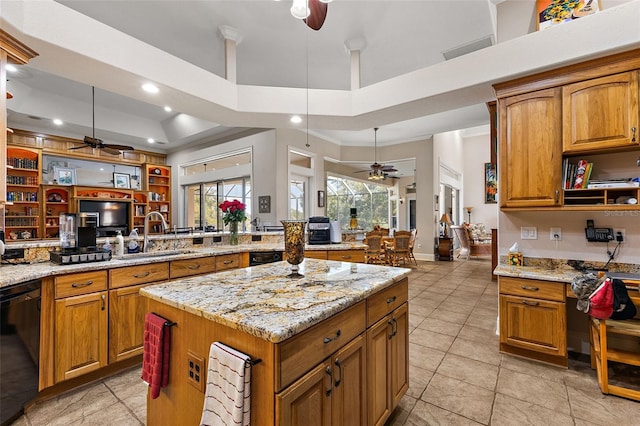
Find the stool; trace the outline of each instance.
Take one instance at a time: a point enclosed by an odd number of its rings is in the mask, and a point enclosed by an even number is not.
[[[632,319],[620,321],[608,320],[600,320],[590,317],[591,368],[595,368],[597,372],[597,379],[602,393],[615,395],[635,400],[640,402],[640,391],[616,385],[609,384],[608,367],[608,361],[612,361],[640,367],[640,348],[635,352],[608,347],[607,341],[607,337],[612,335],[627,336],[635,337],[640,339],[640,320],[636,319]]]

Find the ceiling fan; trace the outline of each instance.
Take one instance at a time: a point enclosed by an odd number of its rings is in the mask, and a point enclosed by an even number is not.
[[[94,149],[100,149],[109,154],[114,155],[119,155],[123,151],[134,150],[134,148],[130,146],[114,144],[105,144],[101,139],[95,138],[95,88],[96,87],[92,86],[92,132],[93,132],[91,137],[87,136],[84,137],[84,145],[73,147],[69,149],[73,150],[82,149],[88,146]]]
[[[384,165],[377,162],[377,136],[378,126],[374,130],[374,163],[370,165],[368,180],[384,180],[388,178],[397,178],[394,176],[390,176],[389,173],[395,172],[399,171],[392,165]],[[367,170],[357,171],[360,172],[364,172]]]

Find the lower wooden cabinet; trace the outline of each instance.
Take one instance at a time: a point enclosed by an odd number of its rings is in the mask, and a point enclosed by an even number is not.
[[[367,334],[367,386],[369,394],[368,403],[368,425],[383,425],[408,388],[408,313],[407,304],[405,303],[368,329]]]
[[[82,375],[101,368],[107,366],[108,312],[108,291],[101,291],[92,293],[55,300],[55,331],[54,335],[55,359],[55,368],[54,379],[56,383]]]
[[[535,280],[505,277],[499,277],[500,294],[499,298],[500,320],[500,347],[501,351],[566,366],[567,362],[567,351],[566,336],[567,332],[565,295],[564,284]]]
[[[366,358],[364,334],[361,334],[335,353],[328,359],[318,365],[279,394],[276,399],[277,425],[334,425],[349,426],[366,425]]]
[[[140,289],[151,284],[145,284],[115,289],[109,291],[109,364],[142,354],[143,350],[144,326],[144,319],[146,311],[146,300],[139,293]]]

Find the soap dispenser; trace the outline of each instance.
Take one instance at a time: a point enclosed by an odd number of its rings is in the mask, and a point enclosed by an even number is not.
[[[121,231],[117,231],[116,238],[115,236],[116,242],[116,255],[119,256],[123,256],[124,254],[124,239],[122,235]]]

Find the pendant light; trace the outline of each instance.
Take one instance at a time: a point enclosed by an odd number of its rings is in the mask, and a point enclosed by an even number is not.
[[[292,5],[290,9],[292,16],[298,19],[306,19],[310,14],[310,9],[308,5],[308,0],[293,0]]]

